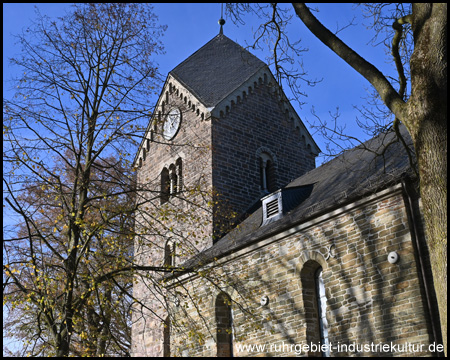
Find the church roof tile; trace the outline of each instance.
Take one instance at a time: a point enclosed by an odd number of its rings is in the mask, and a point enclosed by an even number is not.
[[[224,35],[219,34],[172,70],[170,74],[183,84],[183,85],[207,107],[214,107],[229,94],[241,85],[245,80],[249,78],[259,70],[267,65],[262,61],[239,45]]]

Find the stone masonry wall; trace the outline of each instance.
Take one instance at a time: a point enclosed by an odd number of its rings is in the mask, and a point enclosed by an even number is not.
[[[168,238],[180,246],[175,248],[177,265],[196,253],[211,246],[213,242],[213,227],[217,228],[230,220],[230,214],[234,212],[239,216],[261,197],[259,160],[258,155],[261,151],[269,151],[274,156],[277,186],[280,187],[315,167],[314,156],[308,148],[291,121],[287,119],[278,100],[266,83],[255,84],[252,89],[225,114],[219,118],[208,117],[207,113],[200,111],[201,107],[185,90],[174,82],[162,96],[164,107],[159,107],[161,112],[152,135],[148,134],[138,158],[138,183],[141,188],[139,201],[145,202],[141,207],[142,213],[136,215],[136,229],[144,229],[135,242],[135,259],[139,264],[159,266],[163,264],[166,242]],[[141,308],[134,310],[133,341],[133,355],[162,355],[162,347],[159,341],[163,332],[162,321],[166,315],[163,308],[164,298],[152,286],[149,280],[147,285],[140,277],[134,288],[134,295],[155,312]],[[171,197],[167,204],[160,206],[161,171],[176,163],[178,158],[182,158],[183,170],[182,178],[183,192],[179,196]],[[167,141],[161,135],[165,115],[175,106],[182,110],[182,119],[180,131],[173,140]],[[218,197],[211,199],[212,189],[217,191]],[[157,222],[165,223],[162,227],[154,226]],[[210,204],[215,204],[214,215]],[[149,223],[153,229],[145,229]],[[203,210],[210,208],[211,212]],[[226,214],[224,218],[220,214]]]
[[[307,147],[304,140],[302,141],[299,131],[285,114],[278,98],[268,84],[260,79],[260,83],[256,84],[229,109],[223,116],[212,120],[213,168],[213,187],[220,195],[220,200],[228,203],[231,209],[240,215],[264,195],[261,189],[259,154],[264,151],[269,151],[274,158],[275,166],[276,189],[283,187],[294,179],[315,168],[315,157]]]
[[[409,226],[402,194],[398,188],[381,194],[367,203],[356,203],[345,211],[322,217],[305,225],[300,229],[277,240],[269,239],[220,260],[221,264],[212,270],[207,270],[195,279],[184,283],[185,292],[179,285],[180,305],[171,307],[171,354],[187,356],[217,356],[217,330],[215,322],[215,302],[218,295],[225,293],[231,298],[233,351],[233,356],[318,356],[316,351],[305,352],[299,346],[319,342],[318,317],[310,315],[317,313],[313,276],[318,267],[322,268],[327,301],[326,314],[332,356],[429,356],[428,347],[430,340]],[[392,265],[386,258],[391,250],[399,253],[399,261]],[[336,347],[341,344],[370,346],[362,349]],[[260,303],[262,296],[268,296],[268,304],[263,307]],[[395,344],[392,352],[381,345]]]
[[[137,201],[142,204],[136,216],[136,230],[138,234],[134,242],[135,262],[145,266],[164,266],[166,247],[170,246],[175,253],[173,265],[177,265],[202,250],[212,245],[212,210],[207,212],[208,193],[212,190],[210,141],[211,137],[211,122],[200,117],[183,93],[175,90],[165,95],[165,105],[156,124],[156,132],[152,125],[153,134],[147,134],[148,144],[146,139],[143,144],[145,151],[140,153],[140,166],[137,171],[137,181],[140,188]],[[148,272],[140,272],[133,287],[133,294],[144,306],[137,304],[133,310],[132,343],[132,355],[137,356],[162,356],[163,350],[160,340],[164,331],[163,321],[166,317],[164,294],[155,282],[162,273]],[[182,163],[182,185],[181,192],[169,197],[169,201],[162,205],[160,196],[161,186],[161,171],[176,163],[181,157]],[[173,140],[167,141],[161,136],[165,115],[175,106],[181,109],[182,117],[180,130]]]

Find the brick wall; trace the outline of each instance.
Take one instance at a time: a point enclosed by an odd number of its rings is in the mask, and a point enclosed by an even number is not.
[[[275,172],[276,186],[280,187],[309,170],[315,167],[314,156],[301,138],[292,121],[288,119],[276,96],[271,91],[267,83],[256,84],[224,114],[217,118],[213,117],[179,84],[173,79],[169,78],[157,109],[156,126],[151,125],[152,134],[148,133],[137,158],[137,181],[140,188],[138,201],[143,202],[140,213],[136,214],[136,229],[142,233],[135,240],[135,259],[139,264],[159,266],[163,264],[167,238],[175,244],[176,264],[180,264],[191,256],[213,245],[213,234],[219,235],[244,212],[263,195],[260,184],[259,154],[263,151],[269,151],[276,161]],[[133,332],[133,355],[161,355],[162,320],[167,315],[160,305],[164,300],[157,290],[150,291],[151,286],[140,280],[134,286],[134,295],[155,311],[156,315],[143,308],[135,309]],[[175,163],[182,158],[182,193],[170,198],[168,203],[161,205],[159,194],[161,187],[161,171]],[[164,116],[175,106],[181,109],[182,121],[180,130],[172,141],[167,141],[161,135]]]
[[[243,213],[264,195],[261,189],[259,153],[269,151],[274,158],[275,166],[275,190],[286,185],[294,179],[315,168],[315,157],[301,139],[299,129],[295,128],[293,121],[286,116],[280,101],[268,84],[262,81],[258,84],[254,84],[248,92],[232,104],[228,112],[223,113],[221,117],[212,119],[213,177],[213,186],[221,196],[221,201],[228,203],[231,210],[239,214]]]
[[[215,300],[222,290],[232,299],[234,356],[295,356],[300,344],[317,343],[319,336],[317,317],[317,306],[312,281],[313,273],[321,266],[327,299],[326,316],[328,323],[329,339],[332,345],[345,344],[376,346],[361,352],[355,352],[351,349],[332,350],[332,356],[387,355],[402,356],[428,356],[429,334],[410,231],[402,195],[397,189],[393,192],[384,191],[380,197],[364,204],[355,204],[346,211],[336,212],[331,216],[325,216],[307,224],[297,232],[275,241],[268,239],[258,246],[253,245],[251,251],[242,250],[222,260],[220,266],[210,273],[184,284],[197,305],[180,295],[181,306],[173,306],[171,312],[173,327],[171,342],[171,353],[186,356],[217,356],[215,313]],[[379,345],[392,343],[398,345],[410,343],[410,347],[396,353],[384,352]],[[265,350],[238,352],[238,345],[266,345]],[[400,260],[393,265],[386,260],[389,251],[397,251]],[[270,299],[268,305],[260,306],[260,298],[265,295]],[[316,352],[304,353],[300,355],[321,355]]]
[[[264,245],[253,246],[252,251],[242,250],[221,261],[221,265],[165,292],[152,285],[153,278],[138,277],[132,293],[149,308],[134,307],[132,354],[136,356],[161,356],[164,351],[164,320],[170,315],[170,351],[171,355],[214,356],[228,354],[227,307],[218,309],[218,296],[231,298],[233,355],[272,356],[296,355],[297,346],[320,342],[320,335],[314,274],[321,267],[327,300],[328,337],[332,344],[399,344],[428,345],[430,339],[411,236],[402,195],[398,191],[385,194],[374,200],[311,223],[295,233],[276,241],[265,240]],[[143,212],[136,216],[137,229],[144,229],[135,241],[135,260],[144,265],[162,265],[168,237],[175,245],[176,265],[213,244],[213,228],[217,229],[233,211],[240,215],[262,196],[258,155],[263,151],[269,151],[276,161],[276,186],[281,187],[315,167],[314,156],[303,141],[299,141],[300,135],[267,84],[258,83],[219,117],[211,117],[180,88],[171,85],[171,92],[166,93],[161,118],[175,105],[182,109],[181,129],[173,141],[167,142],[156,132],[145,153],[140,152],[141,166],[138,171],[138,180]],[[162,206],[158,196],[161,186],[160,175],[162,169],[176,163],[181,157],[183,165],[183,192]],[[263,350],[238,353],[238,345],[267,345]],[[395,265],[387,262],[388,252],[396,250],[401,258]],[[349,351],[334,349],[332,355],[362,355]],[[223,219],[218,208],[211,209],[217,200],[226,214]],[[430,355],[426,351],[419,353],[410,350],[400,355]],[[269,296],[269,305],[260,306],[261,296]],[[363,355],[387,355],[382,350]],[[301,355],[318,356],[318,352],[310,351]],[[181,303],[177,306],[174,300],[175,294]],[[225,324],[217,326],[217,318]],[[151,222],[153,228],[144,228]],[[216,198],[211,198],[214,189]]]
[[[174,88],[163,95],[164,101],[159,107],[160,116],[156,116],[156,132],[146,134],[149,141],[149,148],[145,139],[136,164],[141,165],[137,170],[137,177],[140,211],[135,214],[137,235],[134,242],[135,255],[134,259],[137,264],[148,266],[162,266],[167,258],[166,249],[171,248],[175,253],[175,266],[179,264],[200,251],[212,245],[212,211],[207,211],[212,186],[211,175],[211,122],[207,120],[197,111],[198,107],[188,97],[186,92]],[[154,286],[162,273],[148,272],[139,272],[133,287],[133,295],[146,306],[136,305],[133,310],[132,345],[132,355],[137,356],[161,356],[163,352],[162,340],[164,331],[164,321],[166,316],[164,295],[159,285]],[[176,165],[179,158],[182,162],[182,179],[181,192],[168,197],[169,201],[161,205],[161,172],[163,168],[170,169],[171,165]],[[181,109],[182,119],[180,130],[173,140],[167,141],[161,135],[165,115],[175,106]],[[152,124],[151,130],[155,130]]]

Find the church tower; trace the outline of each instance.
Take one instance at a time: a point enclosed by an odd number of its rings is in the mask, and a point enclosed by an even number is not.
[[[315,158],[320,150],[276,82],[267,65],[221,33],[172,70],[168,75],[155,110],[135,159],[139,192],[137,197],[140,213],[136,215],[135,261],[144,265],[169,266],[179,265],[194,255],[212,246],[230,226],[234,225],[264,196],[282,187],[315,167]],[[133,316],[133,355],[144,356],[164,355],[163,338],[168,335],[163,295],[153,290],[153,281],[138,277],[133,292],[135,297],[151,311],[140,306]]]

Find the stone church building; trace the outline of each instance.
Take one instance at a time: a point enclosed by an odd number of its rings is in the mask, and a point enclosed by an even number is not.
[[[139,356],[436,356],[435,345],[440,342],[439,320],[424,236],[415,176],[410,166],[408,153],[393,131],[386,132],[316,168],[315,159],[320,150],[300,118],[283,93],[266,64],[221,33],[172,70],[168,75],[155,111],[135,159],[141,213],[136,216],[135,261],[144,266],[163,267],[167,272],[143,272],[136,276],[133,292],[137,302],[133,310],[132,355]]]

